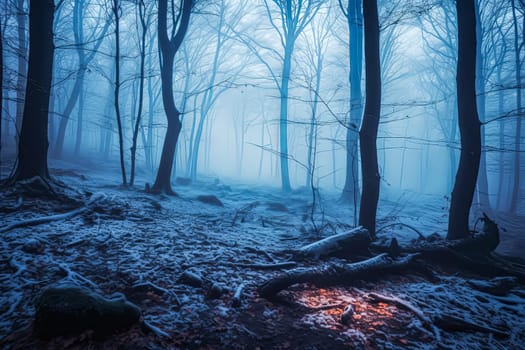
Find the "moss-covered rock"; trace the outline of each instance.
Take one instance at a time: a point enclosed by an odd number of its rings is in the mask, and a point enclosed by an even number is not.
[[[141,313],[138,307],[124,298],[116,299],[109,299],[97,293],[82,287],[70,284],[63,284],[47,287],[36,300],[36,312],[33,327],[36,336],[43,339],[49,339],[56,336],[80,333],[87,330],[93,330],[95,336],[103,338],[119,330],[123,330],[128,328],[139,320]]]

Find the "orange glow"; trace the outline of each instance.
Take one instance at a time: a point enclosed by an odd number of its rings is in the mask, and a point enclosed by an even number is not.
[[[352,288],[335,287],[331,288],[297,290],[291,292],[295,300],[300,304],[308,308],[301,320],[305,324],[315,327],[320,327],[338,332],[340,336],[351,341],[365,341],[367,345],[365,348],[376,349],[378,345],[373,341],[378,333],[388,337],[389,341],[395,344],[408,345],[405,332],[407,326],[414,316],[407,311],[385,302],[372,302],[363,291]],[[343,324],[341,317],[347,306],[351,306],[352,310]]]
[[[298,292],[294,292],[297,301],[306,307],[312,309],[312,313],[308,315],[308,322],[313,322],[323,327],[335,330],[343,330],[349,327],[363,331],[372,332],[377,328],[384,325],[388,320],[393,318],[395,307],[383,302],[375,303],[370,303],[362,296],[343,288],[322,288],[320,289],[305,290]],[[353,311],[351,325],[344,325],[339,321],[344,310],[347,305],[352,305]]]

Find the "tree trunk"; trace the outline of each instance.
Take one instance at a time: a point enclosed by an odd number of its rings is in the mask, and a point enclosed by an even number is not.
[[[315,153],[317,136],[317,113],[321,80],[321,75],[323,67],[323,61],[322,52],[319,48],[317,51],[317,58],[315,82],[315,88],[313,95],[313,99],[310,122],[308,138],[307,170],[305,187],[313,186],[312,184],[313,177],[315,170],[315,159],[316,155]]]
[[[193,150],[195,142],[194,142],[196,126],[197,126],[197,95],[195,95],[193,101],[193,117],[191,129],[189,139],[189,147],[187,163],[186,168],[186,177],[190,177],[193,181],[194,179],[192,173],[194,152]]]
[[[288,103],[289,85],[291,69],[291,63],[294,44],[294,39],[291,35],[286,41],[282,73],[280,92],[280,107],[279,130],[280,154],[281,183],[283,192],[290,192],[291,188],[289,176],[288,157],[288,133],[287,129],[288,125]]]
[[[17,22],[18,44],[18,50],[17,54],[18,58],[16,104],[16,120],[15,124],[16,134],[17,141],[20,136],[21,129],[24,110],[24,99],[26,86],[25,86],[27,74],[27,50],[26,35],[27,31],[26,24],[26,15],[24,7],[24,0],[17,0]]]
[[[2,22],[0,18],[0,180],[2,175],[1,171],[2,169],[1,164],[2,166],[2,152],[3,132],[2,128],[3,124],[3,102],[4,98],[3,89],[3,73],[4,69],[3,52],[3,37]]]
[[[358,156],[358,129],[361,122],[363,111],[363,98],[361,88],[363,51],[363,27],[362,0],[349,0],[346,14],[349,30],[349,44],[350,74],[349,78],[350,82],[350,121],[347,126],[346,141],[346,172],[345,183],[342,195],[343,201],[352,202],[358,207],[359,195]]]
[[[83,85],[83,80],[82,78],[81,86],[81,90],[78,99],[77,123],[76,137],[75,140],[74,155],[78,155],[80,151],[80,147],[82,140],[83,123],[84,105],[84,101],[85,91]]]
[[[163,103],[168,124],[157,175],[155,182],[152,188],[152,192],[164,192],[169,194],[173,194],[170,182],[175,150],[181,128],[180,113],[175,106],[173,94],[173,71],[174,57],[181,45],[187,30],[189,23],[191,10],[193,4],[192,0],[182,0],[179,17],[180,22],[177,30],[174,36],[170,39],[167,33],[168,28],[167,21],[167,13],[168,11],[167,0],[159,0],[158,9],[158,33],[160,53],[162,60],[161,74]]]
[[[138,133],[141,123],[142,111],[143,107],[144,89],[145,64],[146,42],[147,28],[147,24],[145,18],[145,13],[144,2],[145,1],[141,0],[137,6],[139,7],[139,19],[140,19],[142,34],[141,32],[140,53],[139,94],[138,99],[138,109],[134,126],[133,133],[131,152],[131,161],[130,182],[130,186],[134,186],[135,173],[136,153],[137,145]]]
[[[368,230],[371,236],[375,238],[377,204],[379,199],[380,177],[377,158],[377,147],[376,142],[380,116],[381,98],[381,72],[379,48],[379,26],[377,4],[377,0],[364,0],[363,9],[365,32],[365,55],[366,97],[365,107],[363,120],[360,132],[360,146],[362,178],[363,182],[359,215],[359,224]]]
[[[516,14],[515,0],[511,0],[514,32],[514,45],[515,57],[516,79],[517,88],[516,91],[516,107],[519,114],[516,119],[515,136],[514,165],[513,180],[513,187],[510,205],[510,211],[514,213],[517,211],[520,198],[520,183],[521,161],[521,121],[523,113],[522,106],[522,86],[521,71],[520,46],[519,42],[520,34],[518,30],[518,24]],[[521,40],[525,40],[523,36]],[[525,24],[525,17],[524,19],[524,26]]]
[[[481,147],[480,124],[477,112],[475,86],[475,76],[476,66],[471,62],[476,62],[476,25],[474,0],[456,1],[458,24],[458,57],[456,78],[457,84],[458,116],[458,121],[461,139],[461,149],[459,165],[451,198],[447,239],[455,239],[464,238],[469,235],[469,215],[477,179],[480,161]]]
[[[498,184],[496,208],[499,210],[503,210],[502,205],[502,199],[504,191],[505,177],[506,173],[505,168],[505,152],[499,152],[498,179]],[[499,122],[499,147],[504,150],[505,144],[505,124],[506,126],[505,118],[501,118]],[[504,112],[504,108],[505,104],[504,95],[503,89],[498,89],[498,116],[502,116]],[[502,83],[502,65],[498,65],[497,70],[497,83],[500,84]]]
[[[486,102],[485,89],[484,58],[482,53],[483,35],[483,31],[481,19],[481,15],[479,6],[480,0],[475,0],[476,26],[476,84],[477,104],[479,120],[483,123],[485,119]],[[480,166],[477,185],[477,193],[478,203],[483,211],[489,210],[490,206],[487,174],[486,153],[482,152],[480,156]],[[484,146],[485,142],[485,130],[484,126],[481,130],[481,145]]]
[[[48,142],[47,136],[48,128],[48,111],[51,86],[54,49],[53,36],[54,0],[41,0],[39,1],[30,1],[30,23],[29,34],[30,40],[28,74],[26,89],[23,117],[18,148],[18,164],[13,180],[21,180],[38,176],[49,179],[47,160]]]
[[[114,103],[117,125],[119,140],[119,149],[120,163],[122,179],[122,183],[125,187],[127,185],[127,181],[125,165],[124,154],[124,142],[123,137],[122,122],[119,103],[120,85],[120,30],[119,26],[120,18],[120,7],[119,0],[113,0],[113,11],[115,22],[115,78],[114,99]]]

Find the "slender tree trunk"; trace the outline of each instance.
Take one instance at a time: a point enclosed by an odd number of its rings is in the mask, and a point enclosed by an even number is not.
[[[405,163],[407,144],[407,138],[410,121],[407,121],[407,126],[404,131],[404,136],[402,150],[401,162],[400,167],[399,184],[399,188],[403,188],[404,173]]]
[[[516,119],[514,160],[513,183],[513,187],[510,205],[510,211],[514,213],[517,211],[520,198],[520,186],[521,158],[521,121],[523,113],[522,100],[522,90],[521,65],[520,52],[521,50],[519,40],[520,36],[517,19],[516,12],[515,0],[511,0],[514,32],[514,46],[515,56],[516,78],[517,89],[516,90],[516,106],[519,114]],[[523,36],[521,40],[525,40]],[[524,19],[524,26],[525,24],[525,17]]]
[[[130,182],[130,186],[134,186],[135,173],[136,153],[137,145],[138,133],[140,126],[142,114],[144,93],[145,60],[146,46],[147,24],[144,17],[145,6],[143,0],[138,4],[139,10],[139,15],[141,26],[142,31],[140,47],[140,68],[139,85],[138,108],[133,133],[131,152],[131,161]]]
[[[221,4],[221,11],[219,19],[218,28],[215,51],[212,66],[212,73],[208,84],[208,88],[205,92],[201,101],[200,116],[199,121],[194,140],[191,168],[191,176],[192,180],[195,180],[197,176],[197,171],[200,145],[206,119],[211,110],[214,100],[215,89],[214,87],[218,69],[219,69],[220,58],[223,40],[222,28],[224,24],[224,11],[225,9],[224,4]]]
[[[201,144],[202,134],[204,130],[204,124],[208,111],[203,111],[201,110],[193,144],[193,153],[191,159],[191,171],[190,176],[192,180],[196,180],[197,176],[197,172],[199,155],[200,146]]]
[[[282,73],[280,96],[280,107],[279,130],[280,152],[280,164],[282,189],[285,193],[291,191],[291,184],[290,186],[288,159],[289,157],[288,146],[288,133],[287,129],[288,125],[288,105],[289,83],[291,71],[291,63],[294,44],[294,40],[293,35],[289,35],[286,41]]]
[[[193,161],[194,153],[193,149],[195,144],[194,139],[195,132],[197,123],[197,95],[194,96],[193,105],[193,118],[192,123],[189,140],[189,147],[187,163],[186,168],[186,177],[190,177],[194,180],[193,175],[192,177]]]
[[[458,48],[457,79],[458,119],[461,141],[461,149],[460,160],[451,199],[447,239],[458,239],[467,237],[470,233],[469,228],[469,215],[474,193],[479,169],[481,150],[480,124],[477,112],[475,86],[475,80],[476,66],[471,62],[476,62],[476,24],[474,0],[456,1],[458,24]]]
[[[74,154],[77,155],[80,153],[80,146],[82,141],[83,127],[84,104],[85,89],[83,85],[83,81],[84,79],[82,78],[81,86],[81,90],[78,99],[77,127],[75,143]]]
[[[483,31],[480,12],[479,4],[481,0],[475,0],[476,22],[476,38],[477,42],[476,47],[476,83],[477,105],[480,122],[484,122],[485,118],[486,102],[485,89],[484,58],[482,53],[483,35]],[[486,153],[482,151],[480,159],[480,166],[477,185],[477,193],[478,203],[483,211],[490,209],[490,205],[486,161]],[[481,130],[481,145],[484,146],[485,142],[485,130],[484,126]]]
[[[77,77],[74,83],[71,94],[65,107],[64,110],[60,116],[60,121],[55,145],[53,149],[54,156],[60,156],[63,150],[66,130],[69,118],[78,100],[78,98],[82,89],[82,85],[84,72],[81,68],[77,73]]]
[[[115,76],[114,99],[114,103],[117,125],[119,140],[119,149],[120,163],[122,179],[122,184],[127,187],[127,180],[125,164],[124,153],[124,145],[122,123],[120,108],[119,104],[120,86],[120,27],[120,5],[119,0],[113,0],[113,12],[115,23]]]
[[[377,0],[364,0],[363,5],[363,12],[365,32],[365,57],[366,97],[363,121],[360,131],[360,144],[362,179],[363,182],[359,215],[359,224],[367,229],[373,238],[375,236],[376,224],[376,217],[380,185],[380,176],[378,167],[377,152],[377,136],[380,117],[381,97],[381,73],[379,43],[379,26],[377,4]]]
[[[265,152],[264,148],[263,148],[265,144],[265,126],[264,121],[263,124],[261,126],[261,139],[260,143],[261,147],[260,150],[260,154],[258,170],[258,179],[260,179],[262,172],[264,156],[264,152]]]
[[[167,21],[167,0],[159,0],[158,7],[158,36],[160,52],[162,59],[161,73],[163,102],[168,124],[157,175],[155,182],[151,190],[157,192],[173,193],[170,182],[175,150],[181,128],[180,113],[175,106],[173,94],[173,71],[174,57],[181,45],[187,30],[189,23],[191,10],[193,5],[192,0],[182,0],[181,12],[179,16],[180,23],[174,37],[169,38],[167,32],[168,28]]]
[[[506,171],[505,170],[505,152],[499,152],[498,182],[497,199],[496,208],[499,210],[503,210],[502,205],[502,199],[504,191],[504,183]],[[499,145],[500,149],[504,149],[505,145],[505,118],[499,119]],[[500,88],[498,92],[498,116],[502,116],[504,112],[504,96],[503,89]],[[497,80],[498,84],[502,84],[502,65],[498,65],[497,70]]]
[[[454,99],[453,114],[453,119],[452,126],[450,130],[449,138],[449,142],[450,146],[449,147],[450,165],[449,170],[450,170],[450,174],[448,178],[448,191],[452,192],[454,184],[455,175],[457,171],[458,162],[457,159],[457,151],[455,147],[458,124],[457,122],[458,118],[457,95]]]
[[[73,31],[75,39],[75,44],[78,46],[76,51],[78,56],[79,67],[77,72],[75,81],[66,105],[60,116],[59,126],[57,136],[54,143],[53,152],[57,156],[61,156],[64,146],[65,134],[69,120],[69,118],[73,111],[76,104],[79,99],[83,89],[85,74],[89,64],[100,47],[111,22],[109,17],[103,28],[100,36],[97,40],[93,48],[86,53],[84,46],[85,42],[83,28],[85,0],[75,0],[74,3],[72,23],[73,23]],[[77,124],[77,139],[75,143],[75,153],[77,153],[77,145],[80,146],[81,138],[82,120],[83,114],[82,108],[79,108],[79,116],[80,120]]]
[[[27,75],[27,48],[26,35],[27,31],[26,24],[26,15],[24,7],[25,0],[17,0],[17,22],[18,44],[18,50],[17,54],[18,58],[17,76],[16,117],[15,127],[17,140],[19,139],[24,110],[25,92],[26,88],[25,84]]]
[[[30,40],[28,74],[25,97],[24,111],[18,148],[18,163],[13,180],[21,180],[37,176],[49,179],[47,160],[48,142],[47,136],[48,128],[48,114],[51,85],[54,48],[53,39],[54,0],[41,0],[39,1],[30,1],[30,15],[29,36]]]
[[[159,97],[154,92],[153,84],[151,74],[148,77],[148,124],[146,140],[144,143],[146,163],[148,169],[153,170],[153,127],[154,109],[155,103]],[[152,72],[152,60],[151,58],[152,54],[150,50],[148,57],[150,57],[148,61],[148,71]],[[153,47],[152,42],[150,44],[150,48]]]
[[[0,180],[2,175],[2,156],[3,132],[2,128],[3,124],[3,101],[4,99],[3,80],[4,63],[3,56],[3,29],[2,27],[3,23],[0,17]]]
[[[363,50],[363,27],[362,0],[349,0],[346,14],[349,30],[349,44],[350,74],[349,78],[350,82],[350,120],[346,131],[346,174],[342,197],[343,201],[352,202],[357,207],[359,203],[359,185],[358,156],[358,131],[361,121],[363,113],[363,98],[361,89]]]
[[[309,187],[311,184],[312,177],[315,170],[313,167],[315,155],[314,152],[314,137],[317,132],[317,111],[319,99],[319,95],[321,80],[321,75],[323,67],[323,62],[322,54],[321,50],[318,50],[317,53],[316,76],[312,107],[308,138],[307,170],[305,187]]]

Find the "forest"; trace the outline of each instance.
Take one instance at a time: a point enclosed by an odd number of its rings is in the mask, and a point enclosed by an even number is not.
[[[525,243],[524,158],[525,0],[2,0],[0,4],[0,348],[11,349],[520,349],[525,342]]]

